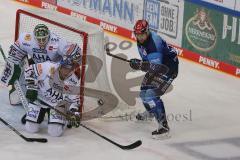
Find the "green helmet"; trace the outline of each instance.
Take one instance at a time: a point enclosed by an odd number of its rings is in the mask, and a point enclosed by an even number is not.
[[[49,39],[50,35],[48,27],[44,24],[38,24],[34,29],[34,35],[36,39],[37,40],[39,45],[41,46],[45,46],[47,43]]]

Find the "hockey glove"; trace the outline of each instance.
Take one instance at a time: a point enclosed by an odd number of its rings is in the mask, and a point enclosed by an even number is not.
[[[142,61],[138,59],[130,59],[130,62],[129,63],[131,68],[135,70],[137,70],[141,69],[141,63]]]
[[[35,102],[33,101],[37,100],[38,92],[37,90],[29,89],[27,89],[26,93],[26,97],[29,101],[30,102]]]
[[[33,65],[28,66],[30,67],[25,68],[25,75],[24,73],[25,78],[27,91],[26,93],[26,97],[29,101],[30,102],[35,102],[33,101],[37,100],[38,92],[38,88],[37,81],[35,81],[35,76],[34,72]]]
[[[77,128],[80,126],[81,119],[81,115],[79,111],[77,109],[73,108],[71,108],[68,114],[70,115],[70,121],[69,119],[67,127],[70,128],[74,127]]]

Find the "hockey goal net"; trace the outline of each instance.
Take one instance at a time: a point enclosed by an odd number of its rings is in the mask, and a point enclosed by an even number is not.
[[[102,29],[98,26],[64,14],[57,12],[49,10],[41,9],[25,9],[23,10],[18,10],[16,14],[16,18],[15,39],[16,40],[21,32],[32,32],[35,26],[40,23],[48,26],[51,31],[57,34],[67,40],[67,41],[76,43],[80,45],[82,49],[83,53],[82,63],[81,70],[81,87],[87,87],[92,88],[103,91],[111,92],[110,86],[109,86],[105,60],[104,41],[104,33]],[[85,106],[96,106],[96,100],[89,99],[84,96],[81,100],[81,111],[85,110],[89,110],[91,108],[85,108]],[[81,89],[79,94],[84,95],[84,91],[85,90]]]

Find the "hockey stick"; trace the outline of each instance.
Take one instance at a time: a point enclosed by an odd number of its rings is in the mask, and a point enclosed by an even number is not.
[[[109,47],[109,38],[107,37],[105,37],[105,42],[103,43],[105,43],[104,47],[106,52],[106,54],[110,56],[118,59],[129,63],[131,61],[124,58],[111,54]]]
[[[14,83],[14,85],[17,91],[18,95],[20,98],[22,104],[26,112],[28,109],[28,101],[26,97],[25,96],[24,92],[20,83],[19,80],[16,80]],[[28,60],[27,58],[23,58],[23,65],[24,67],[28,67],[29,65]]]
[[[6,57],[3,50],[1,44],[0,46],[0,51],[2,55],[4,60],[6,59]]]
[[[79,125],[84,128],[95,134],[109,142],[118,147],[124,150],[130,150],[136,148],[142,144],[142,142],[143,141],[139,140],[129,145],[121,145],[106,137],[93,130],[85,125],[81,123]],[[67,114],[57,109],[56,107],[66,104],[65,105],[69,102],[64,101],[66,102],[65,103],[63,102],[59,104],[55,107],[49,106],[48,107],[54,110],[65,117],[67,118],[65,119],[72,120],[72,118]]]
[[[23,135],[17,130],[4,120],[0,117],[0,121],[2,121],[2,123],[3,123],[13,131],[19,136],[25,140],[25,141],[30,142],[35,142],[46,143],[48,140],[44,138],[30,138],[26,137]]]
[[[17,91],[18,95],[20,98],[22,104],[25,110],[26,111],[27,111],[28,103],[28,102],[25,96],[20,84],[18,80],[17,79],[14,83],[14,85]]]
[[[116,55],[111,54],[110,51],[111,50],[107,47],[107,43],[106,45],[106,50],[105,48],[107,55],[108,55],[118,59],[129,63],[131,61],[129,60],[128,60],[124,58],[120,57]]]
[[[81,126],[95,134],[99,136],[107,141],[124,150],[129,150],[134,149],[141,145],[143,143],[141,142],[143,141],[139,140],[129,145],[121,145],[104,136],[100,134],[86,126],[82,124],[80,124]]]
[[[151,65],[152,67],[153,68],[157,68],[155,67],[159,68],[159,71],[157,71],[163,74],[166,74],[169,70],[169,69],[166,65],[160,64],[156,64],[146,61],[141,61],[141,66],[143,66],[139,69],[145,72],[149,71]],[[113,55],[110,51],[109,46],[109,42],[107,37],[105,40],[105,48],[106,54],[110,56],[126,62],[130,63],[131,61],[124,58],[120,57],[116,55]]]

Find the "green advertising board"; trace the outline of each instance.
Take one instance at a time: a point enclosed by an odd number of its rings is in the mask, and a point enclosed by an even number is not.
[[[240,68],[240,17],[236,17],[229,15],[217,10],[211,9],[189,2],[185,1],[184,17],[183,34],[182,47],[197,53],[201,55],[205,56],[234,65]]]

